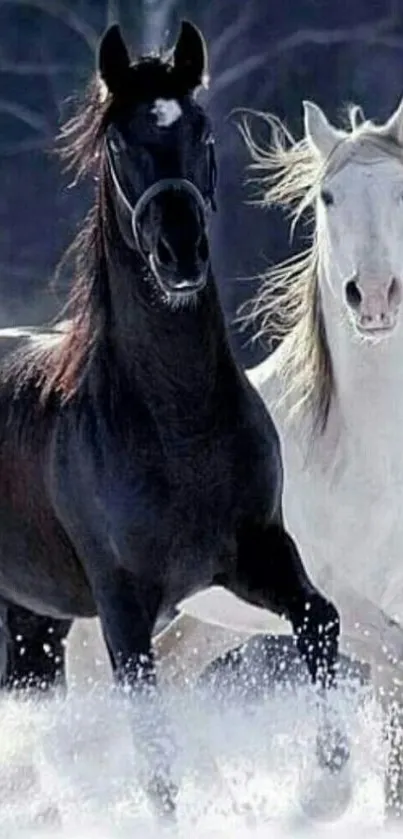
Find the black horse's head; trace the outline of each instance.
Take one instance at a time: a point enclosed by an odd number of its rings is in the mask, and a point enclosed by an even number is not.
[[[106,136],[107,165],[118,224],[127,245],[141,253],[161,290],[171,297],[192,297],[207,281],[209,265],[209,249],[206,231],[207,213],[214,204],[216,171],[211,124],[195,98],[196,89],[202,84],[207,72],[207,55],[205,42],[200,32],[191,23],[183,22],[176,46],[166,58],[148,56],[132,64],[118,27],[113,25],[103,37],[99,52],[99,72],[111,101]]]

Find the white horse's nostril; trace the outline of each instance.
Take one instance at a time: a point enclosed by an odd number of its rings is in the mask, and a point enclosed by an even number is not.
[[[362,295],[356,279],[352,278],[345,284],[345,294],[346,300],[351,309],[356,311],[359,309],[362,299]]]
[[[395,308],[399,306],[401,302],[402,298],[402,289],[401,282],[396,277],[392,277],[391,280],[387,295],[387,299],[389,306]]]

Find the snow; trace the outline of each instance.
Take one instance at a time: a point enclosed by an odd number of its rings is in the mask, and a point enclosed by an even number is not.
[[[385,755],[380,733],[380,717],[372,698],[362,689],[348,690],[337,698],[337,711],[350,735],[352,746],[351,772],[354,793],[347,809],[337,820],[313,821],[301,810],[301,792],[314,771],[315,718],[312,694],[308,690],[265,697],[258,703],[243,706],[238,702],[215,702],[207,693],[166,694],[166,705],[176,731],[180,749],[179,767],[182,779],[176,828],[163,829],[151,817],[136,778],[135,747],[129,732],[127,710],[110,690],[100,685],[84,691],[71,689],[68,697],[39,703],[7,697],[1,700],[2,737],[0,743],[0,831],[2,839],[148,839],[161,836],[198,839],[292,839],[300,835],[309,839],[327,836],[337,839],[361,839],[383,835],[382,777]]]

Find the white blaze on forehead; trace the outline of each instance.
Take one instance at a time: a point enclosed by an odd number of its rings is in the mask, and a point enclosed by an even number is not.
[[[167,99],[159,98],[155,100],[151,113],[156,116],[156,122],[158,127],[168,127],[178,120],[182,114],[182,110],[177,100],[175,99]]]

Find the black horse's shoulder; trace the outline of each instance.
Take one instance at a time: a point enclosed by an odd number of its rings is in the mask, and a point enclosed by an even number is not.
[[[261,395],[245,376],[243,382],[242,419],[242,430],[251,447],[251,454],[270,457],[281,447],[279,433],[274,419],[272,414],[266,405]]]
[[[280,503],[283,483],[283,469],[280,437],[273,418],[260,395],[246,378],[242,378],[242,389],[235,441],[235,472],[242,513],[265,521],[276,511]]]

